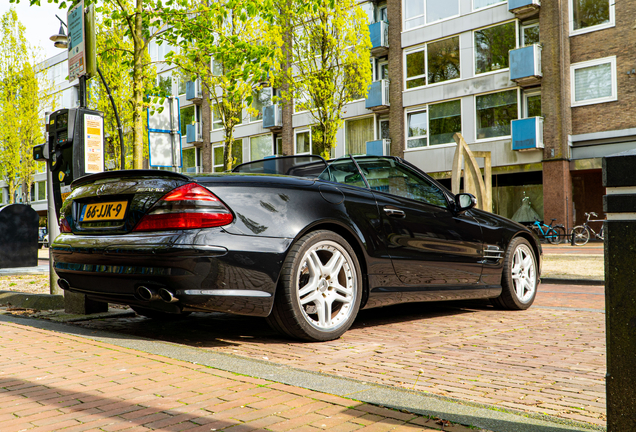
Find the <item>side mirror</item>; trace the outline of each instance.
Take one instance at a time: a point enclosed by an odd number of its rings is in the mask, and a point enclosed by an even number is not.
[[[476,206],[477,202],[476,198],[472,194],[466,193],[460,193],[455,196],[455,207],[457,212],[463,212],[468,210]]]

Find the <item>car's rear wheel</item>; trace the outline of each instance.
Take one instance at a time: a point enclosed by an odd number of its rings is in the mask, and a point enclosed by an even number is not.
[[[324,341],[336,339],[349,329],[356,317],[361,302],[362,284],[360,267],[356,254],[344,238],[333,232],[320,230],[310,233],[301,238],[291,249],[284,262],[272,312],[268,318],[268,322],[275,330],[296,338],[314,341]]]
[[[129,306],[139,315],[149,318],[159,320],[177,320],[182,319],[190,315],[191,312],[172,313],[151,309],[142,307],[134,305]]]
[[[524,310],[529,308],[535,300],[539,278],[538,277],[538,270],[537,259],[531,246],[527,240],[521,237],[517,237],[511,241],[505,255],[502,278],[502,292],[500,296],[490,300],[494,305],[501,308],[511,310]]]

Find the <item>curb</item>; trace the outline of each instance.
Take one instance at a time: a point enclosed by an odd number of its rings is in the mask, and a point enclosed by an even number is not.
[[[550,277],[541,278],[541,284],[549,284],[572,285],[577,285],[600,286],[605,286],[605,280],[591,279],[570,279]]]
[[[0,291],[0,305],[10,304],[15,307],[38,310],[51,310],[64,309],[64,295],[38,294],[31,294],[9,291]]]

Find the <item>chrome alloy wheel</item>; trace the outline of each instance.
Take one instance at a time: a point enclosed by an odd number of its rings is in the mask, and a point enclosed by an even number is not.
[[[316,243],[307,250],[301,260],[296,279],[298,300],[303,316],[310,325],[319,330],[325,331],[334,330],[346,322],[353,312],[356,298],[358,280],[355,273],[353,260],[347,251],[337,243],[329,240]]]
[[[526,244],[519,244],[514,252],[511,273],[512,280],[514,285],[514,289],[516,296],[521,303],[526,303],[533,299],[537,284],[537,271],[533,253]]]

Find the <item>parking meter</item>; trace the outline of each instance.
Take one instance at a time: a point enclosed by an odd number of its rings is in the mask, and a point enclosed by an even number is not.
[[[64,201],[71,191],[70,186],[73,181],[85,175],[104,171],[103,132],[103,116],[101,112],[79,107],[72,109],[62,109],[50,114],[48,124],[48,142],[34,147],[33,156],[35,160],[48,159],[52,175],[55,210],[58,215]]]

